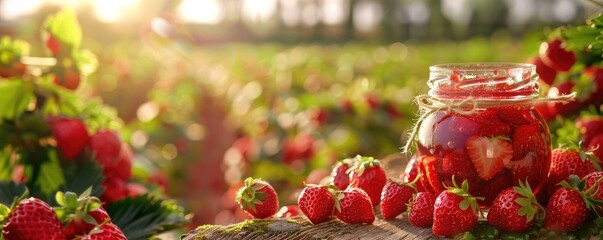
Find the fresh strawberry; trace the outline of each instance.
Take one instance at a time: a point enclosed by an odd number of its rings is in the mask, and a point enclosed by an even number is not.
[[[603,172],[599,171],[598,172],[594,172],[587,175],[583,178],[585,181],[585,185],[584,189],[593,193],[593,197],[594,199],[599,201],[603,201]],[[597,209],[599,216],[603,216],[603,208],[601,207]],[[597,185],[598,182],[598,187]]]
[[[582,140],[585,146],[590,146],[590,142],[594,136],[598,135],[598,134],[603,132],[603,116],[581,116],[576,119],[575,123],[580,132],[582,136]]]
[[[513,156],[513,150],[511,144],[504,138],[499,137],[489,138],[475,135],[469,138],[465,144],[468,155],[481,179],[487,180],[491,178],[501,171],[510,161]]]
[[[487,217],[488,223],[502,231],[513,232],[521,232],[526,230],[531,226],[541,207],[538,203],[528,183],[524,185],[521,181],[519,186],[506,189],[498,194],[491,206]]]
[[[563,186],[554,192],[549,201],[546,210],[546,215],[544,221],[544,228],[550,231],[563,232],[572,231],[578,229],[587,220],[589,209],[593,209],[594,210],[598,203],[594,200],[592,192],[586,191],[583,187],[585,186],[585,182],[580,180],[576,175],[572,175],[569,179],[570,183],[566,181],[562,181],[560,185]]]
[[[148,183],[157,185],[163,193],[167,193],[167,191],[169,188],[170,184],[170,180],[169,178],[164,172],[160,171],[155,171],[150,175],[148,179]]]
[[[122,150],[122,141],[118,133],[112,130],[99,130],[91,137],[88,145],[93,154],[95,159],[97,160],[104,169],[113,168],[117,162],[120,154]]]
[[[575,64],[576,60],[576,55],[571,51],[565,50],[565,43],[561,39],[557,38],[551,41],[542,43],[539,50],[539,55],[543,62],[548,66],[555,70],[563,72],[567,71]]]
[[[413,194],[417,192],[414,183],[415,182],[408,183],[404,183],[393,180],[389,180],[384,187],[381,196],[381,213],[384,219],[392,219],[399,215],[407,210],[407,206],[406,205],[412,197]]]
[[[414,154],[409,161],[405,169],[405,171],[401,176],[400,178],[405,182],[417,182],[415,183],[417,191],[417,192],[421,192],[426,191],[425,187],[423,184],[424,180],[424,176],[419,176],[419,169],[417,165],[417,154]]]
[[[342,221],[349,224],[371,224],[374,222],[375,218],[370,198],[364,190],[357,188],[352,187],[338,193],[337,192],[335,206],[335,216]]]
[[[435,201],[437,196],[431,193],[427,192],[418,192],[414,197],[414,198],[408,206],[408,218],[410,223],[414,226],[423,228],[427,228],[433,226],[433,217]]]
[[[77,69],[73,68],[69,68],[59,73],[56,73],[54,77],[54,83],[58,85],[66,88],[72,90],[76,90],[78,87],[81,81],[81,74]]]
[[[567,147],[557,148],[553,150],[551,160],[551,166],[547,183],[549,191],[553,191],[559,187],[558,184],[564,180],[568,180],[570,175],[577,175],[580,179],[590,173],[601,170],[599,159],[589,151],[585,152],[580,147],[574,144]]]
[[[259,179],[247,178],[243,187],[239,189],[235,198],[236,202],[238,202],[241,208],[251,216],[260,219],[272,217],[277,212],[279,203],[276,192],[272,186],[268,183]]]
[[[148,189],[143,185],[139,183],[133,182],[128,182],[127,184],[126,182],[127,195],[134,198],[135,197],[139,196],[148,192]]]
[[[130,147],[125,143],[122,143],[122,148],[113,167],[108,169],[105,169],[105,173],[106,172],[110,171],[115,173],[117,177],[118,177],[123,180],[127,180],[131,177],[132,171],[132,151]]]
[[[47,203],[35,198],[29,198],[19,202],[17,206],[13,208],[8,216],[5,220],[2,232],[5,240],[41,239],[57,240],[58,239],[65,239],[61,223],[52,208]]]
[[[89,223],[84,220],[82,215],[75,215],[73,218],[65,228],[64,231],[65,237],[68,239],[72,239],[79,235],[85,235],[89,233],[95,226],[100,224],[106,221],[111,221],[110,217],[106,211],[102,208],[98,208],[98,209],[88,212],[89,216],[91,216],[96,222],[96,224]]]
[[[284,163],[290,164],[297,160],[308,160],[313,157],[315,152],[315,148],[314,144],[315,140],[313,136],[305,133],[302,133],[292,138],[285,139],[282,148],[282,158]]]
[[[353,160],[348,158],[338,162],[334,168],[331,173],[330,182],[338,188],[342,190],[346,189],[348,186],[350,182],[350,177],[347,171],[353,165],[352,161]]]
[[[545,64],[544,63],[540,57],[536,57],[529,61],[530,62],[536,66],[536,71],[538,74],[541,80],[548,85],[552,85],[557,75],[557,71],[554,69],[550,67]]]
[[[380,204],[381,193],[385,184],[386,184],[387,180],[384,168],[381,165],[380,161],[371,157],[363,157],[358,155],[354,158],[355,164],[351,169],[352,173],[350,186],[362,189],[367,193],[371,200],[372,205],[375,206]]]
[[[328,220],[333,215],[333,211],[335,202],[334,198],[332,194],[329,190],[327,186],[321,185],[307,185],[302,191],[299,196],[298,201],[298,205],[303,214],[314,224],[317,224]]]
[[[451,187],[439,194],[435,201],[434,208],[434,213],[432,233],[439,237],[452,237],[460,233],[470,230],[476,225],[478,218],[478,211],[479,207],[477,203],[477,198],[473,197],[469,192],[469,187],[467,181],[464,181],[459,189],[458,186]]]
[[[107,177],[103,183],[102,184],[104,191],[100,198],[103,202],[110,203],[120,200],[127,197],[128,195],[128,190],[124,181],[116,177]]]
[[[51,127],[53,135],[57,143],[57,147],[62,156],[66,157],[68,159],[74,159],[81,151],[88,142],[90,138],[87,129],[85,125],[80,119],[67,117],[56,117],[49,120]]]
[[[513,180],[513,184],[516,185],[527,180],[531,186],[534,186],[537,192],[541,184],[548,174],[550,153],[549,135],[544,131],[539,130],[535,125],[520,125],[515,128],[512,139],[513,151],[513,157],[509,163],[506,166],[511,172]],[[547,138],[546,141],[543,137]]]
[[[600,106],[603,102],[603,68],[591,66],[586,68],[583,72],[583,76],[592,81],[591,88],[589,89],[580,89],[584,91],[589,91],[588,94],[589,94],[585,100],[585,103],[588,105]]]
[[[116,225],[112,223],[106,223],[92,230],[89,235],[87,235],[81,238],[81,240],[127,240],[126,236],[124,234],[120,228]]]

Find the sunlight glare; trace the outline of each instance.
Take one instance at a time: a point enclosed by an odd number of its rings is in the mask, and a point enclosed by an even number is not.
[[[219,23],[223,20],[224,16],[224,10],[219,4],[217,0],[183,0],[181,4],[177,8],[177,14],[181,17],[183,21],[187,22],[203,24],[207,24],[214,25]]]
[[[276,0],[243,0],[242,9],[242,14],[244,18],[250,22],[265,22],[276,13],[277,4]]]
[[[42,0],[5,0],[0,2],[0,17],[4,20],[13,20],[22,16],[29,15],[35,12],[40,8],[44,1]]]
[[[100,21],[107,22],[116,22],[127,16],[127,13],[134,8],[138,4],[140,0],[125,0],[117,1],[95,0],[91,0],[92,5],[94,9],[95,13]]]

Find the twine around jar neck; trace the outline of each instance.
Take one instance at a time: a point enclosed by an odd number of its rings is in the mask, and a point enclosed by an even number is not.
[[[473,115],[477,112],[479,108],[483,108],[503,106],[508,106],[526,104],[532,104],[554,102],[562,103],[564,104],[575,100],[576,92],[572,92],[571,94],[551,96],[533,99],[532,98],[520,99],[491,100],[477,99],[470,97],[461,100],[457,99],[443,99],[424,94],[415,97],[415,101],[420,108],[420,114],[418,119],[413,126],[408,139],[405,145],[402,149],[402,153],[409,154],[411,146],[415,141],[420,125],[430,114],[443,110],[456,113],[463,115]]]

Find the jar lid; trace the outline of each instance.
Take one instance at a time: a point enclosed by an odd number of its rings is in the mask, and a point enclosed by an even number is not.
[[[538,83],[538,76],[534,64],[516,63],[495,63],[464,63],[442,64],[434,65],[430,67],[430,75],[428,83],[430,90],[428,94],[432,97],[443,99],[464,99],[472,97],[478,100],[521,100],[532,99],[538,97],[539,86]]]

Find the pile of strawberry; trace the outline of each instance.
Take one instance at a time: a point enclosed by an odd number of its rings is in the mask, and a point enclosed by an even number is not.
[[[416,184],[419,177],[402,175],[402,180],[387,179],[380,161],[370,157],[357,157],[340,162],[336,165],[326,185],[306,185],[298,197],[298,208],[314,225],[329,220],[334,216],[343,222],[349,224],[372,224],[375,219],[375,208],[380,205],[381,215],[385,220],[394,219],[406,211],[409,223],[420,228],[431,228],[434,235],[442,237],[453,237],[468,233],[477,226],[481,211],[477,201],[484,198],[470,194],[470,186],[466,180],[459,187],[453,179],[453,185],[437,194],[418,189]],[[600,170],[597,157],[590,152],[583,152],[577,145],[563,148],[557,148],[553,152],[550,186],[551,196],[544,196],[540,203],[528,183],[519,182],[518,186],[509,187],[496,196],[487,215],[487,222],[502,233],[521,233],[533,229],[543,227],[548,234],[571,232],[580,228],[590,219],[597,218],[602,213],[603,195],[603,174]],[[236,200],[244,211],[254,218],[269,218],[277,213],[279,202],[274,188],[267,182],[248,178],[237,194]],[[546,209],[542,206],[548,202]]]
[[[111,219],[107,212],[101,207],[102,203],[98,198],[90,196],[91,189],[89,189],[78,197],[75,193],[69,192],[57,192],[56,198],[59,205],[58,207],[53,208],[45,202],[39,199],[32,197],[24,199],[27,193],[15,201],[10,209],[4,205],[0,205],[0,223],[2,223],[2,236],[4,240],[42,239],[57,240],[72,239],[91,240],[95,239],[118,240],[127,239],[120,228],[111,222]]]

